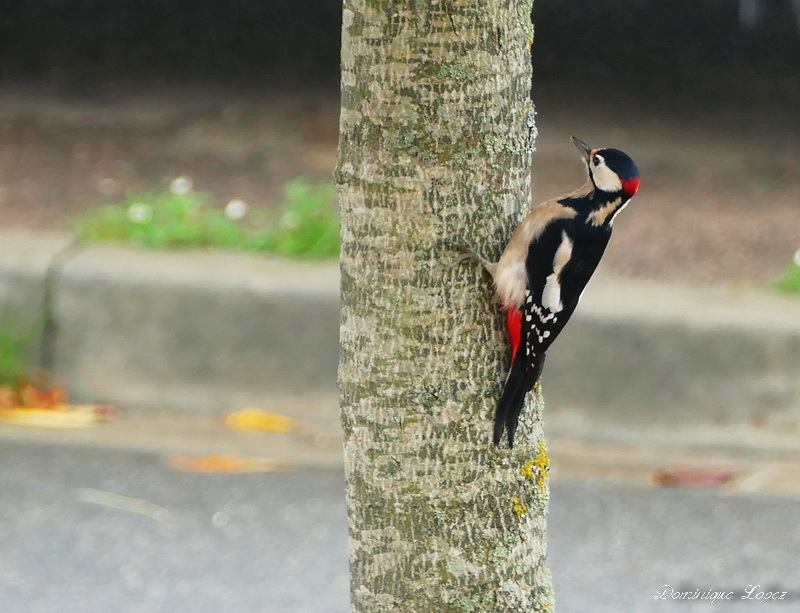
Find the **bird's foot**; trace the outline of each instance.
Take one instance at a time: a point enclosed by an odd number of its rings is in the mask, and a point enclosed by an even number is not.
[[[441,263],[442,267],[447,268],[455,268],[467,261],[476,260],[485,268],[491,271],[493,264],[488,261],[475,251],[463,245],[453,243],[447,240],[443,240],[438,243],[443,248],[462,253],[462,257],[449,264]]]

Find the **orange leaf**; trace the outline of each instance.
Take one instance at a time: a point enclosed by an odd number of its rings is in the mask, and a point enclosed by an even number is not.
[[[676,468],[658,470],[653,477],[656,483],[663,486],[685,486],[708,487],[716,487],[730,482],[734,477],[734,473],[730,470],[722,468],[696,467],[676,467]]]
[[[293,419],[287,416],[276,413],[269,412],[255,407],[248,407],[232,413],[226,416],[225,422],[226,426],[233,429],[246,430],[256,430],[288,433],[295,429],[295,424]]]
[[[276,472],[289,470],[294,467],[289,463],[270,458],[241,456],[234,454],[213,454],[198,456],[192,456],[180,454],[170,454],[166,460],[168,466],[175,469],[193,472],[220,473],[253,473]]]
[[[20,404],[27,407],[46,409],[54,408],[62,404],[66,401],[67,395],[66,390],[60,386],[53,386],[48,388],[43,385],[31,382],[23,382],[20,386],[18,394],[20,399]]]

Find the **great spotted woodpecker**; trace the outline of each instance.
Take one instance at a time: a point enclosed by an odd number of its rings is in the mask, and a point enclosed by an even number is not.
[[[614,148],[594,149],[573,136],[572,141],[581,153],[588,169],[588,180],[583,186],[564,196],[543,202],[529,213],[516,229],[498,262],[492,262],[462,247],[457,247],[469,254],[465,259],[476,258],[493,277],[499,303],[505,313],[511,348],[511,367],[495,415],[493,442],[498,445],[505,429],[509,446],[513,446],[515,434],[526,394],[534,387],[541,375],[546,352],[571,317],[586,285],[600,261],[611,235],[614,219],[637,192],[640,181],[638,167],[628,155]]]

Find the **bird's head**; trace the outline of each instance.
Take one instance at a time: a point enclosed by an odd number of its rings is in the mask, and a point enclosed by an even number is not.
[[[629,199],[639,190],[640,176],[638,168],[632,159],[625,153],[617,149],[610,148],[594,149],[579,139],[573,136],[571,140],[581,153],[587,165],[589,176],[595,188],[604,192],[614,194],[622,193]]]

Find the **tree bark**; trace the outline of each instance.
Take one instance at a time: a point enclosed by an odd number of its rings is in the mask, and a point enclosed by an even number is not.
[[[342,299],[340,382],[350,540],[352,608],[357,612],[469,613],[478,611],[533,612],[553,610],[553,597],[545,547],[548,461],[543,439],[540,395],[525,407],[514,450],[491,446],[492,419],[509,363],[507,345],[488,275],[474,262],[448,269],[440,264],[457,259],[440,241],[466,244],[495,258],[530,204],[530,157],[535,136],[530,90],[531,0],[343,0],[342,99],[339,158],[336,174],[342,219],[341,287]]]

